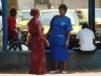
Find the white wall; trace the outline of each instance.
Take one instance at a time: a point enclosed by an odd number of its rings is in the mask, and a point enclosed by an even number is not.
[[[34,8],[34,0],[17,0],[18,4],[19,11],[20,10],[27,9],[25,10],[29,9]]]
[[[64,0],[64,5],[65,3],[68,7],[69,8],[88,8],[88,0]],[[50,0],[50,2],[52,2],[54,7],[58,7],[59,5],[59,4],[63,3],[61,1],[63,0]],[[96,8],[97,8],[101,7],[101,0],[95,0],[95,2]]]
[[[101,7],[101,0],[94,0],[96,1],[95,6],[97,8]]]
[[[69,8],[88,8],[88,0],[64,0],[64,5],[65,3],[68,7]],[[34,0],[17,0],[18,2],[18,7],[20,10],[25,9],[29,9],[34,8]],[[48,1],[52,3],[54,8],[58,8],[58,7],[62,2],[62,0],[50,0]],[[101,7],[101,0],[95,0],[96,4],[95,2],[97,8]],[[39,4],[41,5],[37,5],[38,8],[39,6],[39,9],[44,9],[48,7],[45,5]]]

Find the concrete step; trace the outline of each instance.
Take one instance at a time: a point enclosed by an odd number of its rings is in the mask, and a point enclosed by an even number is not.
[[[85,72],[86,68],[88,70],[98,69],[101,69],[101,50],[97,50],[95,53],[87,55],[76,52],[72,50],[69,50],[69,55],[70,57],[68,63],[69,63],[69,67],[68,70],[84,70]],[[24,70],[29,70],[30,66],[30,52],[28,51],[23,51],[25,52],[21,51],[15,51],[11,52],[0,52],[0,71],[5,70],[3,71],[10,70],[15,70],[13,69],[21,70],[19,69],[23,70],[26,69]],[[46,52],[47,60],[47,66],[50,71],[51,65],[51,61],[49,59],[49,52]]]

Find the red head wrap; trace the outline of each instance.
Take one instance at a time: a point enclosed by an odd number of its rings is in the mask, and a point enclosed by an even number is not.
[[[31,9],[30,15],[35,17],[40,15],[40,13],[38,9],[34,8],[35,9]]]

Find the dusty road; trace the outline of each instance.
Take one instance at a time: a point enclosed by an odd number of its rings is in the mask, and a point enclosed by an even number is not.
[[[25,74],[0,74],[0,76],[101,76],[101,72],[88,72],[84,73],[76,72],[77,73],[65,74],[50,74],[38,75]]]

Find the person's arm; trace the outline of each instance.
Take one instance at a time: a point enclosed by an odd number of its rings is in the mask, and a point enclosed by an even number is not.
[[[38,22],[38,31],[39,39],[43,39],[41,40],[45,41],[46,45],[49,46],[49,42],[48,41],[45,37],[42,30],[42,26],[40,22]]]
[[[29,32],[27,38],[26,42],[27,46],[30,42],[31,38],[31,34]]]
[[[67,39],[65,43],[66,43],[66,47],[69,47],[70,37],[72,29],[71,19],[70,21],[69,17],[67,20],[67,24],[65,29],[67,33]]]
[[[70,37],[70,32],[68,33],[67,34],[68,39],[66,41],[66,47],[69,47]]]
[[[58,16],[57,15],[53,17],[50,23],[50,27],[46,35],[46,37],[47,39],[50,34],[52,27],[54,19]]]
[[[46,37],[47,39],[50,34],[52,27],[51,25],[46,35]]]
[[[27,25],[28,29],[28,33],[27,37],[26,44],[29,45],[31,38],[31,29],[29,23],[29,21]]]
[[[47,39],[49,35],[50,35],[52,28],[54,21],[58,16],[59,15],[57,15],[53,17],[50,23],[50,27],[47,33],[46,37]]]

